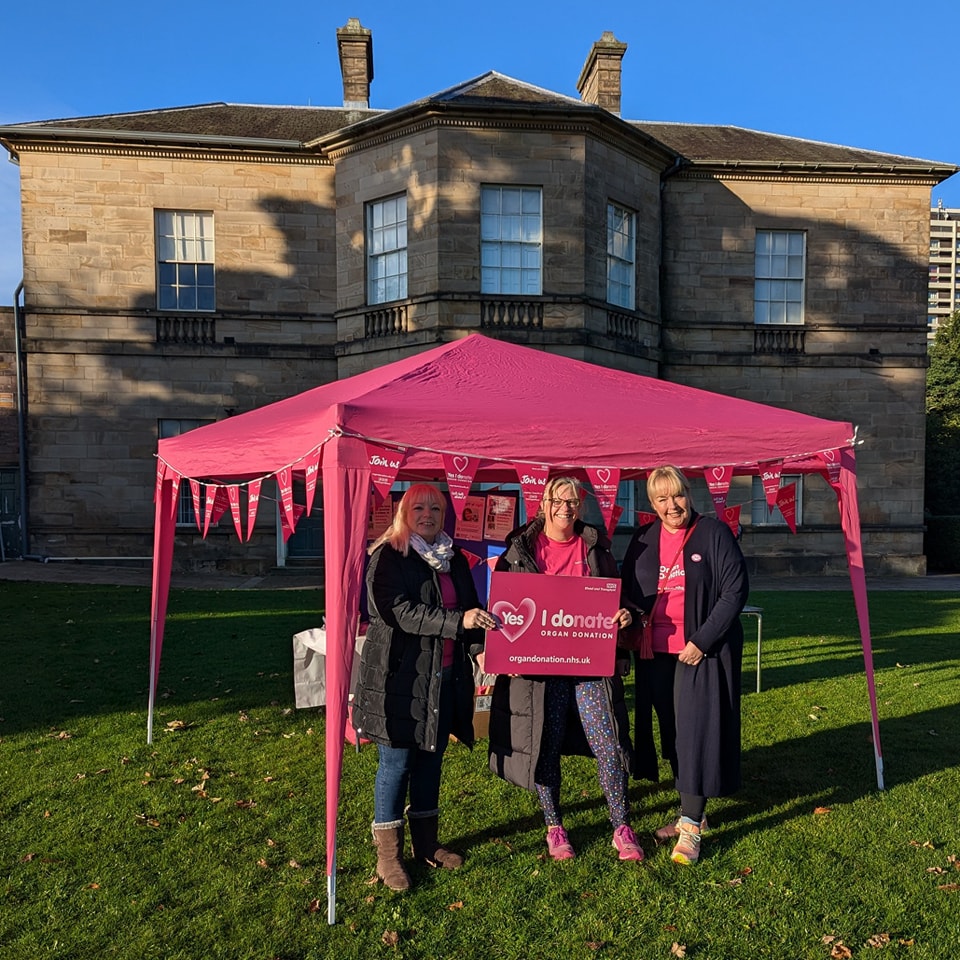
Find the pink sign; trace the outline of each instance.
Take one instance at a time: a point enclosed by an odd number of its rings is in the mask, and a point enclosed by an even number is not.
[[[479,465],[479,459],[457,454],[443,454],[444,463],[449,494],[457,518],[461,516],[464,504],[473,482],[473,478]]]
[[[371,474],[371,482],[375,489],[378,504],[382,504],[389,494],[405,458],[406,453],[405,449],[395,450],[388,450],[367,442],[365,443]]]
[[[739,535],[739,524],[742,505],[737,505],[724,507],[722,512],[721,519],[729,526],[735,537]]]
[[[605,525],[609,525],[614,505],[616,501],[619,484],[620,472],[619,468],[595,468],[587,467],[585,469],[594,491]]]
[[[493,571],[488,608],[498,619],[499,629],[486,632],[485,669],[491,673],[608,677],[614,673],[618,627],[614,616],[619,608],[620,581],[615,579],[554,576]]]
[[[782,487],[777,491],[776,504],[792,532],[796,535],[796,483],[791,483]]]
[[[247,491],[247,530],[246,541],[249,542],[254,529],[260,495],[262,481],[258,479],[250,482]]]
[[[782,460],[777,460],[759,464],[759,469],[768,507],[772,510],[776,505],[777,492],[780,486],[782,467]]]
[[[639,526],[644,526],[654,522],[657,520],[657,514],[644,511],[637,511],[637,518]]]
[[[725,505],[734,468],[730,465],[723,465],[708,468],[704,470],[704,477],[708,485],[709,491],[714,503],[717,516],[722,519],[722,512]]]
[[[536,516],[540,508],[545,488],[549,475],[549,467],[545,465],[533,464],[513,464],[515,469],[522,489],[527,518],[529,520]]]

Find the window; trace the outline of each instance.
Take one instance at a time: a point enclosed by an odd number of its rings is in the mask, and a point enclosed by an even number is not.
[[[178,436],[200,426],[215,422],[211,419],[159,419],[158,424],[158,435],[160,439]],[[193,501],[192,490],[189,481],[185,480],[181,483],[178,499],[176,525],[188,525],[195,526],[197,522]],[[201,513],[205,503],[205,485],[201,484],[200,489]]]
[[[804,320],[805,237],[804,232],[757,230],[755,245],[755,324],[801,324]]]
[[[635,277],[635,218],[632,212],[611,202],[607,208],[607,301],[629,310],[635,309],[634,281]]]
[[[786,521],[778,508],[772,510],[768,507],[761,477],[753,477],[751,495],[751,523],[756,526],[787,526]],[[796,483],[796,510],[795,521],[798,527],[802,522],[802,475],[788,475],[784,474],[781,478],[781,486],[786,486],[792,483]]]
[[[487,294],[526,295],[539,296],[542,291],[542,190],[537,187],[507,187],[483,186],[481,193],[481,292]]]
[[[405,194],[368,204],[366,220],[368,291],[367,300],[369,304],[378,304],[405,298],[407,294],[407,207]]]
[[[160,310],[210,311],[215,310],[213,213],[209,212],[156,211],[157,305]]]

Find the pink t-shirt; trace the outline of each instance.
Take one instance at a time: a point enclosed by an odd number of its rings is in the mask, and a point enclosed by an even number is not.
[[[442,603],[445,609],[456,609],[459,605],[455,587],[451,575],[440,571],[439,576]],[[442,667],[452,666],[454,654],[454,638],[445,638],[444,644]]]
[[[684,608],[685,574],[683,553],[681,547],[685,531],[671,533],[663,526],[660,533],[659,555],[661,562],[659,573],[659,589],[663,592],[658,595],[653,614],[653,652],[680,654],[686,643],[684,632]]]
[[[582,577],[589,576],[586,545],[581,536],[575,536],[565,541],[551,540],[545,533],[540,533],[534,547],[534,559],[541,573],[558,576],[575,576]]]

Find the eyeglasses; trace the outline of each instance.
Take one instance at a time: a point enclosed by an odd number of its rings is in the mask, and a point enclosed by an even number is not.
[[[555,509],[565,504],[568,508],[577,509],[580,505],[581,501],[578,499],[567,499],[553,498],[548,501]]]

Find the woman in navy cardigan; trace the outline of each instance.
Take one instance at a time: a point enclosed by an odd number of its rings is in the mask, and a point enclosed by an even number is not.
[[[693,508],[688,481],[676,467],[666,466],[653,470],[647,480],[647,493],[658,520],[639,529],[628,547],[622,565],[623,599],[636,608],[647,623],[647,647],[636,652],[637,712],[635,734],[638,773],[658,780],[651,714],[655,708],[660,725],[662,755],[671,762],[680,798],[680,819],[656,831],[659,840],[678,838],[671,859],[684,864],[697,862],[707,798],[730,795],[740,787],[740,697],[743,632],[739,616],[748,597],[749,587],[745,561],[731,529],[717,519],[700,515]]]

